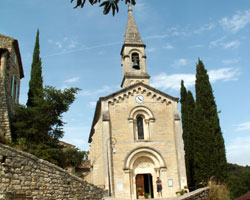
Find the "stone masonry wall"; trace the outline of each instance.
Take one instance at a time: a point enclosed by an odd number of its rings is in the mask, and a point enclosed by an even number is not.
[[[189,193],[182,196],[178,197],[178,200],[207,200],[209,193],[209,189],[207,186],[206,188],[202,188]]]
[[[15,41],[14,39],[0,34],[0,49],[2,49],[2,51],[0,57],[1,60],[0,65],[0,134],[2,134],[9,138],[11,137],[10,125],[10,121],[12,116],[14,112],[15,99],[11,95],[11,88],[12,76],[14,76],[15,80],[18,85],[18,90],[17,94],[14,92],[17,97],[17,104],[18,102],[20,87],[20,73],[19,68],[20,63],[18,63],[17,59],[17,55],[14,46],[13,46]]]
[[[209,188],[208,187],[204,188],[198,189],[194,191],[183,195],[178,197],[162,198],[158,199],[160,198],[155,197],[154,199],[159,200],[207,200],[209,193]],[[128,200],[128,198],[118,198],[108,197],[104,197],[104,200]],[[151,200],[153,200],[152,198]]]
[[[59,167],[37,157],[25,152],[17,150],[5,145],[0,144],[0,200],[6,199],[9,200],[13,199],[18,200],[36,199],[43,200],[52,200],[56,199],[61,200],[83,200],[87,199],[92,200],[101,200],[103,196],[104,192],[102,189],[90,184],[60,168]]]

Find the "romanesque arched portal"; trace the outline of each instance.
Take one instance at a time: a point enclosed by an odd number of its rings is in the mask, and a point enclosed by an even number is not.
[[[137,197],[137,192],[138,188],[141,188],[143,193],[144,192],[149,193],[152,198],[156,192],[156,188],[155,183],[157,176],[161,177],[161,172],[166,169],[166,166],[164,161],[160,153],[153,149],[148,147],[142,147],[136,149],[131,152],[130,152],[125,160],[124,166],[124,170],[128,171],[129,173],[129,177],[128,175],[130,186],[130,194],[133,199]]]

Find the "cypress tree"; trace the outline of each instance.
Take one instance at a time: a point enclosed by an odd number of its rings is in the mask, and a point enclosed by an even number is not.
[[[209,77],[202,61],[198,59],[198,63],[196,67],[196,81],[195,85],[196,95],[196,104],[194,112],[193,130],[194,148],[194,173],[195,183],[197,184],[201,181],[206,181],[210,177],[214,175],[220,180],[224,180],[226,177],[226,160],[224,140],[221,131],[217,109],[211,85],[209,81]]]
[[[40,56],[40,52],[39,35],[39,30],[38,28],[37,32],[35,45],[33,55],[33,59],[31,69],[31,76],[29,83],[29,87],[27,105],[28,107],[32,107],[35,106],[34,99],[35,97],[42,98],[43,96],[43,87],[42,68],[42,64]]]
[[[194,173],[193,148],[193,117],[195,105],[195,102],[192,94],[191,91],[186,92],[186,89],[182,80],[181,83],[181,104],[182,122],[183,136],[185,155],[186,170],[188,183],[189,188],[193,188],[195,186],[194,179]]]

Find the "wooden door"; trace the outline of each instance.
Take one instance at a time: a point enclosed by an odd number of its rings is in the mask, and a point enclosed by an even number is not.
[[[143,195],[145,191],[144,186],[144,175],[143,174],[140,174],[136,175],[136,191],[137,193],[139,186],[141,189],[141,194]]]

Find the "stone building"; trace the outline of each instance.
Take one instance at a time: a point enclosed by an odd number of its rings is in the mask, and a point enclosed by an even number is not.
[[[20,81],[24,76],[22,64],[21,57],[19,49],[18,41],[10,37],[6,36],[0,34],[0,133],[8,138],[11,138],[10,124],[11,118],[14,112],[14,105],[18,103],[19,101]]]
[[[89,137],[90,148],[89,153],[89,158],[91,166],[91,171],[89,175],[84,178],[89,182],[108,190],[110,196],[118,198],[137,199],[144,193],[149,193],[151,198],[158,197],[157,193],[156,180],[158,176],[162,180],[163,192],[162,190],[163,197],[172,197],[176,196],[176,191],[180,190],[187,184],[185,166],[183,145],[180,120],[178,108],[178,99],[156,89],[150,86],[150,77],[146,69],[146,59],[145,50],[146,46],[143,42],[138,31],[132,12],[131,6],[129,6],[127,24],[124,42],[121,51],[121,62],[123,70],[123,79],[121,85],[122,89],[105,97],[100,97],[97,103],[91,130]],[[142,191],[138,195],[138,190]]]

